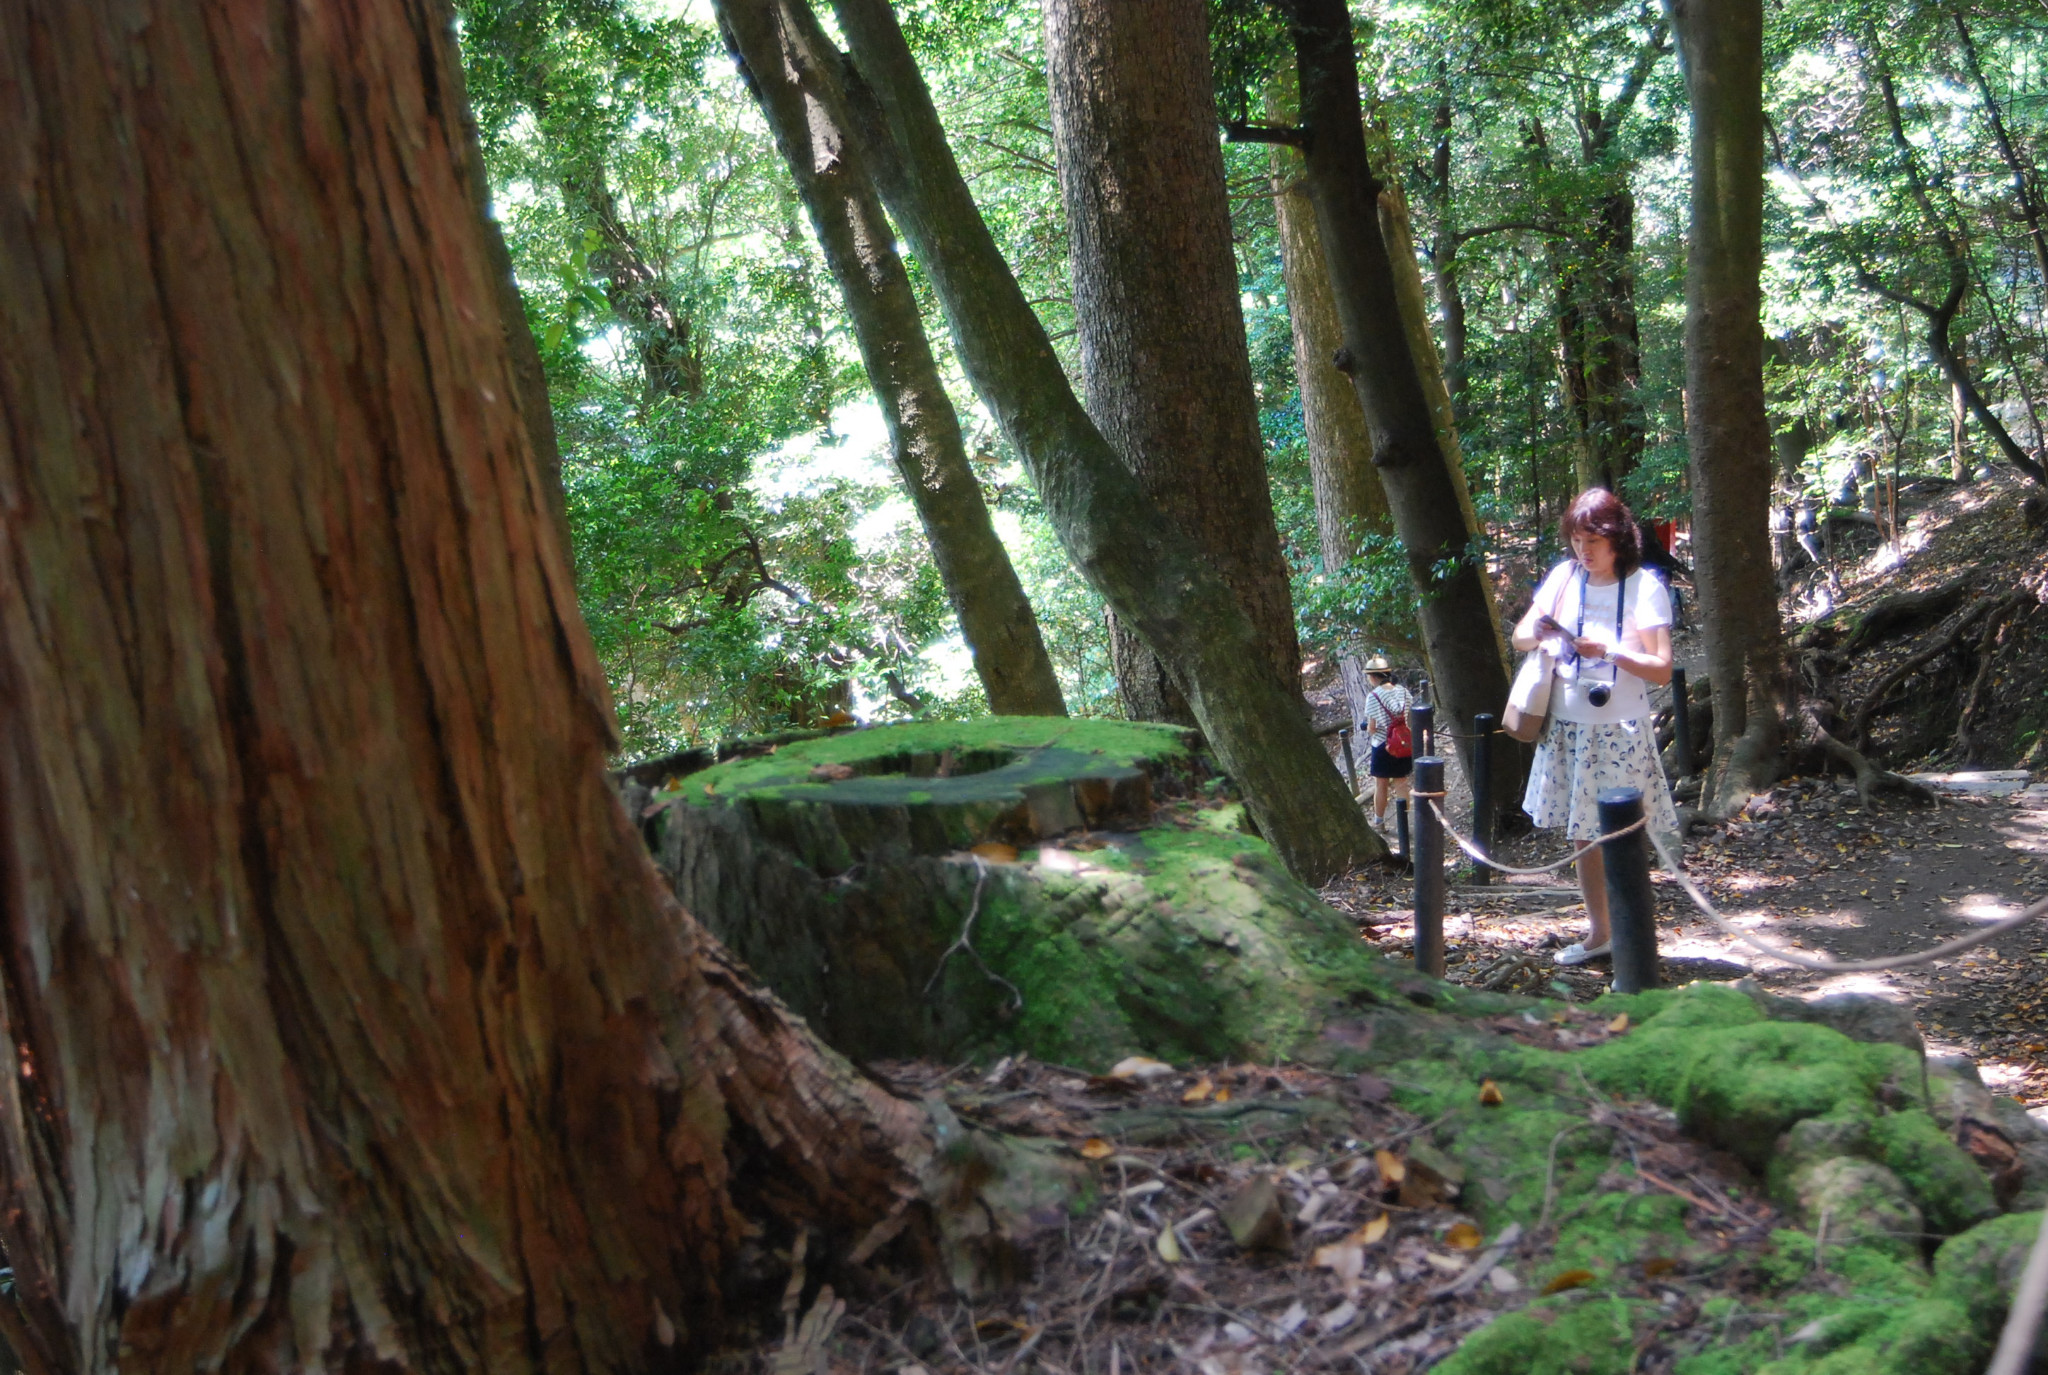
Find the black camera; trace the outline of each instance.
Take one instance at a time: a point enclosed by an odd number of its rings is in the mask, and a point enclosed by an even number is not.
[[[1603,683],[1593,685],[1588,689],[1587,696],[1589,703],[1596,708],[1601,708],[1606,706],[1611,698],[1612,692],[1611,685]]]

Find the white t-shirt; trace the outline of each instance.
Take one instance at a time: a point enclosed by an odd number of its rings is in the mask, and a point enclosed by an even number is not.
[[[1581,658],[1569,679],[1562,672],[1553,685],[1549,713],[1563,720],[1586,723],[1610,723],[1646,719],[1651,714],[1646,682],[1614,664]],[[1624,584],[1590,585],[1572,560],[1555,566],[1535,595],[1534,605],[1550,614],[1568,630],[1613,648],[1616,644],[1616,609]],[[1641,568],[1625,580],[1628,605],[1621,616],[1620,648],[1643,651],[1642,631],[1673,624],[1669,591],[1660,578]],[[1594,707],[1587,694],[1595,684],[1607,684],[1612,691],[1605,706]]]

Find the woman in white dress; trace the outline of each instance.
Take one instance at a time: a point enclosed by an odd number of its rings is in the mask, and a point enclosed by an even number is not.
[[[1601,835],[1596,800],[1601,793],[1619,787],[1640,788],[1650,828],[1675,838],[1678,823],[1655,745],[1646,685],[1668,683],[1672,670],[1670,593],[1658,577],[1643,570],[1639,531],[1630,510],[1613,493],[1596,487],[1579,495],[1562,521],[1561,535],[1574,556],[1551,570],[1512,635],[1516,650],[1532,650],[1544,639],[1566,650],[1551,694],[1548,724],[1536,750],[1523,805],[1538,828],[1561,827],[1575,848]],[[1576,965],[1611,953],[1606,889],[1600,855],[1595,851],[1577,863],[1578,880],[1591,923],[1588,938],[1557,953],[1558,964]]]

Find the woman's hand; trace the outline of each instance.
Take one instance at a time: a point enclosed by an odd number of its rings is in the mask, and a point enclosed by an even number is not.
[[[1638,650],[1612,650],[1608,655],[1617,666],[1653,685],[1661,685],[1670,681],[1673,663],[1669,627],[1657,626],[1640,631],[1642,648]]]
[[[1582,658],[1590,660],[1603,660],[1610,657],[1611,651],[1606,642],[1592,637],[1578,637],[1573,641],[1575,650]]]

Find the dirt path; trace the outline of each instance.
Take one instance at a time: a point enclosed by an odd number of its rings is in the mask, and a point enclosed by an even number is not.
[[[1805,952],[1852,960],[1923,950],[2014,913],[2048,894],[2048,786],[2009,799],[1945,794],[1932,806],[1890,801],[1864,810],[1846,782],[1796,778],[1781,785],[1746,818],[1699,836],[1687,847],[1687,865],[1724,913],[1766,938]],[[1666,983],[1752,977],[1775,991],[1799,995],[1868,992],[1911,1006],[1934,1054],[1967,1054],[1980,1062],[1989,1085],[2035,1106],[2048,1105],[2048,924],[2020,929],[1961,956],[1929,967],[1877,974],[1819,975],[1759,954],[1700,917],[1682,891],[1660,875],[1656,887]],[[1608,985],[1605,965],[1566,970],[1550,963],[1553,951],[1583,934],[1584,914],[1567,877],[1452,887],[1446,924],[1451,976],[1455,981],[1579,1001],[1598,996]],[[1359,877],[1324,894],[1359,919],[1384,951],[1400,957],[1411,952],[1411,881],[1392,874]],[[1520,837],[1502,846],[1501,859],[1520,866],[1548,862],[1564,852],[1554,833]]]

